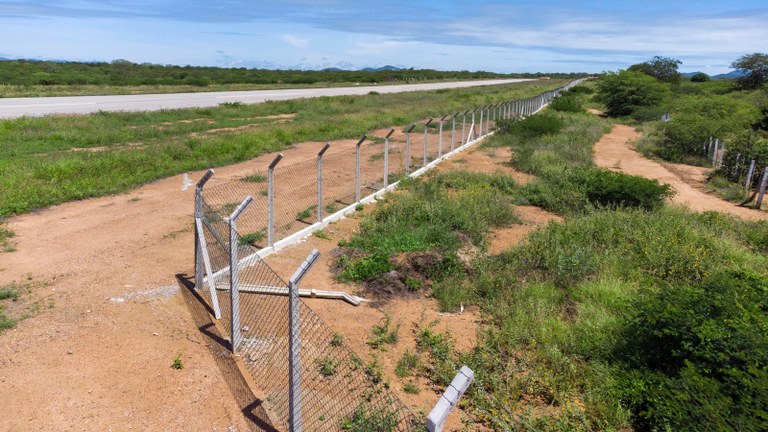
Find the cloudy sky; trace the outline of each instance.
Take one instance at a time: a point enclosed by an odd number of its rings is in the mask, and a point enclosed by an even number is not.
[[[727,72],[732,61],[743,54],[768,51],[768,0],[705,0],[687,1],[663,0],[563,1],[463,0],[433,1],[387,0],[383,1],[291,0],[0,0],[0,57],[95,61],[126,60],[164,64],[313,69],[329,67],[354,68],[389,65],[447,70],[486,70],[499,72],[614,71],[658,54],[683,60],[682,71]]]

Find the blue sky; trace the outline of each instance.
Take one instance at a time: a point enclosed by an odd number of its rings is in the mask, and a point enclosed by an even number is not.
[[[0,0],[0,57],[101,61],[117,59],[164,64],[311,69],[330,67],[353,68],[388,65],[446,70],[486,70],[500,72],[604,71],[621,69],[659,54],[683,60],[682,71],[727,72],[732,61],[743,54],[768,51],[768,0],[628,1],[623,0],[586,2],[562,1],[424,1],[394,0],[383,1],[291,0],[283,1],[231,0]]]

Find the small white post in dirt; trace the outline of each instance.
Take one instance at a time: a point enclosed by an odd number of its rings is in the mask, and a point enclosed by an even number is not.
[[[324,217],[323,212],[323,168],[323,157],[324,153],[328,150],[330,146],[330,142],[327,142],[322,149],[318,152],[317,157],[317,221],[322,222]]]
[[[238,250],[239,244],[239,238],[236,229],[236,223],[237,219],[252,201],[252,196],[247,196],[243,201],[233,212],[229,217],[230,271],[230,308],[231,316],[230,325],[231,349],[233,353],[237,351],[242,341],[240,321],[239,282],[239,272],[238,268],[239,262]]]
[[[321,255],[316,249],[313,249],[304,261],[294,273],[290,279],[288,284],[289,292],[289,424],[291,432],[300,432],[302,428],[301,381],[300,346],[299,285],[301,281]]]
[[[445,423],[449,414],[457,404],[459,400],[472,382],[474,378],[474,373],[467,365],[462,367],[431,411],[427,418],[426,430],[430,432],[442,432]]]

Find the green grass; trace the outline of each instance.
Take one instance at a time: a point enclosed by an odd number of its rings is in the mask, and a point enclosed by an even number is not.
[[[7,285],[0,287],[0,333],[15,327],[18,322],[31,316],[38,312],[41,307],[41,302],[30,302],[28,298],[34,288],[43,285],[40,283],[31,281],[32,277],[28,274],[26,283],[19,283],[13,282]],[[53,303],[49,303],[50,308]]]
[[[389,95],[328,97],[257,104],[134,113],[118,113],[100,112],[93,115],[34,117],[0,121],[0,217],[17,214],[68,201],[122,192],[154,180],[192,170],[231,164],[284,148],[294,143],[355,138],[369,131],[394,125],[405,125],[418,119],[468,107],[537,94],[565,82],[554,80],[547,82],[532,82],[436,92],[412,92]],[[234,128],[250,125],[245,129],[207,133],[211,129]],[[273,116],[292,114],[285,122],[277,122]]]
[[[395,375],[400,378],[408,377],[413,375],[417,373],[420,366],[419,355],[406,350],[398,362],[395,369]]]
[[[366,251],[366,256],[356,259],[340,258],[340,279],[347,281],[362,281],[396,268],[390,259],[394,254],[402,253],[439,251],[444,259],[420,271],[422,278],[438,279],[459,269],[458,250],[466,246],[474,246],[483,249],[487,247],[487,235],[491,227],[507,226],[519,222],[512,208],[513,195],[517,190],[516,183],[510,177],[499,174],[488,175],[462,171],[456,172],[434,173],[423,179],[405,181],[401,186],[408,192],[388,196],[382,205],[363,219],[359,232],[348,241],[345,246]],[[404,282],[412,290],[422,286],[419,282],[406,277]]]
[[[6,227],[2,225],[2,221],[0,218],[0,251],[5,252],[12,252],[16,250],[15,246],[11,240],[15,235],[15,233]]]
[[[251,245],[255,246],[257,245],[266,238],[266,230],[264,227],[263,229],[253,232],[248,233],[241,235],[238,241],[239,245]]]
[[[318,372],[322,377],[327,378],[334,375],[338,366],[338,362],[333,361],[333,359],[329,356],[324,356],[326,357],[319,358],[315,360],[316,365]]]
[[[373,326],[371,330],[372,338],[366,342],[371,348],[385,351],[387,350],[386,346],[396,344],[399,338],[399,331],[400,325],[399,323],[392,328],[392,317],[387,313],[382,323]]]

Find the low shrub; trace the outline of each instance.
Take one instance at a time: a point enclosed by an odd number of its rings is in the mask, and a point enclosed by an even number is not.
[[[615,207],[640,208],[646,210],[651,210],[661,207],[665,199],[670,197],[675,193],[669,184],[662,184],[655,180],[602,169],[585,168],[574,171],[569,180],[577,185],[582,187],[589,202],[599,206],[615,208]]]
[[[672,196],[674,192],[670,185],[642,177],[591,167],[568,168],[558,176],[552,176],[543,181],[534,181],[524,187],[522,193],[530,203],[559,214],[581,213],[594,208],[639,208],[645,210],[652,210],[661,207],[666,199]]]
[[[549,105],[550,108],[556,111],[567,112],[571,112],[576,113],[585,111],[582,105],[583,103],[582,99],[578,95],[574,94],[564,94],[566,95],[561,95],[555,98]]]
[[[582,85],[578,85],[578,86],[573,87],[566,91],[561,93],[562,94],[592,94],[596,91],[591,87],[586,86]]]
[[[626,340],[633,342],[620,350],[624,354],[631,353],[629,360],[634,367],[647,372],[630,381],[636,386],[642,381],[646,392],[629,392],[639,423],[648,429],[699,430],[768,430],[768,337],[765,331],[768,326],[768,277],[741,270],[725,270],[713,274],[701,284],[667,287],[649,299],[636,302],[637,315],[628,327]]]
[[[558,116],[552,113],[544,112],[521,119],[498,120],[497,127],[502,133],[512,134],[522,138],[532,138],[547,135],[551,135],[556,134],[562,130],[564,123]]]

